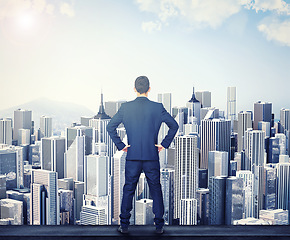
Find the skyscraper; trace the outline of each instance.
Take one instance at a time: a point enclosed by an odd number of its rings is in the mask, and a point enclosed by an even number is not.
[[[194,87],[193,89],[193,93],[191,98],[186,104],[186,106],[188,109],[187,123],[192,123],[197,122],[198,126],[200,123],[200,115],[201,103],[196,99],[194,91]],[[196,119],[196,120],[194,119],[195,117]]]
[[[58,177],[60,178],[64,178],[64,168],[65,170],[64,163],[64,154],[66,149],[65,148],[65,143],[66,139],[62,137],[50,137],[46,138],[46,137],[41,139],[41,163],[42,169],[52,171],[54,171],[58,172]]]
[[[281,129],[281,133],[285,133],[285,130],[289,131],[290,129],[290,109],[286,109],[282,108],[280,111],[280,119]]]
[[[12,145],[12,119],[7,118],[5,119],[0,119],[0,144],[5,144]]]
[[[180,202],[181,215],[180,220],[180,225],[197,225],[197,200],[195,199],[181,199]]]
[[[209,151],[208,160],[208,179],[213,176],[223,176],[227,177],[228,175],[229,160],[228,159],[228,152],[220,151]]]
[[[30,145],[31,141],[31,130],[29,129],[19,129],[18,132],[18,145]]]
[[[8,190],[17,187],[17,152],[10,149],[1,149],[0,152],[0,166],[1,166],[0,170],[0,174],[6,175],[6,187]]]
[[[105,110],[109,117],[110,115],[111,119],[117,112],[121,106],[125,101],[119,100],[121,101],[109,101],[105,102]]]
[[[200,187],[197,191],[197,210],[198,224],[203,225],[208,225],[209,211],[209,189],[201,188]]]
[[[243,217],[243,206],[244,202],[243,185],[243,179],[232,176],[226,179],[226,191],[225,212],[225,224],[228,225],[232,225],[234,220],[242,219]]]
[[[14,111],[14,125],[13,136],[13,140],[18,140],[18,130],[21,129],[27,129],[32,130],[32,111],[20,109]]]
[[[238,115],[238,152],[241,152],[244,148],[244,137],[245,133],[248,128],[252,128],[252,112],[248,111],[244,112],[239,112]]]
[[[199,154],[199,150],[197,147],[198,135],[186,135],[184,136],[177,136],[175,139],[175,157],[176,161],[175,166],[174,189],[174,218],[178,219],[181,217],[180,208],[180,199],[189,199],[196,198],[196,191],[198,187],[198,170]]]
[[[0,205],[1,219],[13,219],[12,221],[12,225],[23,225],[23,203],[20,201],[12,199],[7,199],[7,198],[5,199],[1,199],[0,201]]]
[[[264,184],[264,209],[275,209],[276,207],[276,201],[277,183],[277,169],[275,168],[266,166],[265,168],[264,166],[264,177],[265,179],[263,180]]]
[[[166,225],[172,225],[173,219],[174,199],[174,169],[166,168],[165,169],[161,169],[161,184],[163,196],[164,208],[164,220]]]
[[[290,163],[279,163],[277,167],[277,208],[279,209],[288,210],[289,212],[290,208],[290,181],[289,183],[290,175]]]
[[[200,141],[201,151],[201,155],[200,168],[208,168],[208,152],[211,151],[225,151],[229,153],[230,153],[230,147],[231,125],[231,121],[229,120],[215,119],[206,119],[201,121],[201,130],[200,134],[201,138]]]
[[[135,224],[138,225],[147,225],[151,224],[151,226],[154,222],[154,216],[152,210],[153,204],[153,200],[149,199],[142,199],[136,201],[135,221]]]
[[[254,130],[258,130],[258,123],[259,121],[270,122],[271,124],[272,116],[272,103],[270,103],[258,101],[259,102],[254,103],[254,117],[253,126]],[[272,123],[271,126],[272,128]]]
[[[50,171],[37,169],[38,170],[32,170],[31,179],[31,215],[30,217],[32,225],[59,225],[59,208],[58,197],[57,190],[58,192],[57,181],[57,172]]]
[[[227,119],[234,120],[236,120],[236,87],[228,87],[227,90]]]
[[[40,117],[40,127],[41,137],[51,137],[52,135],[52,118],[47,116],[44,116],[44,115]]]
[[[207,107],[211,107],[211,92],[207,91],[196,91],[195,94],[197,100],[201,103],[201,107],[203,108]]]

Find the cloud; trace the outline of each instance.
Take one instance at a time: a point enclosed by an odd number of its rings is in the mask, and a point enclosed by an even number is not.
[[[27,11],[29,11],[35,14],[43,14],[43,13],[51,15],[55,14],[56,2],[57,1],[41,0],[0,0],[0,20],[4,18],[11,18],[16,17],[21,15]],[[59,5],[60,13],[70,17],[74,17],[75,13],[72,5],[66,2],[60,2]]]
[[[74,9],[73,9],[72,5],[69,4],[65,2],[62,2],[60,6],[60,11],[61,13],[70,17],[74,17],[75,15]]]
[[[290,13],[290,9],[289,4],[288,4],[283,0],[253,0],[255,1],[250,1],[248,4],[249,7],[253,9],[257,11],[255,12],[264,11],[262,12],[270,11],[274,11],[278,13],[279,14],[285,14],[289,15]]]
[[[258,30],[263,33],[264,33],[267,39],[267,40],[272,41],[272,40],[277,42],[281,44],[286,46],[290,46],[290,21],[289,19],[281,22],[277,20],[274,20],[270,23],[263,23],[259,25],[258,26]]]
[[[151,33],[155,31],[160,31],[161,29],[161,24],[160,22],[156,22],[151,21],[147,22],[143,22],[142,25],[142,30],[145,32]]]

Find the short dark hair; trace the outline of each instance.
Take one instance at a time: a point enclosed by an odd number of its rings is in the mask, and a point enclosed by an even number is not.
[[[143,94],[141,93],[146,93],[149,89],[149,79],[145,76],[139,76],[135,81],[135,87],[138,93]]]

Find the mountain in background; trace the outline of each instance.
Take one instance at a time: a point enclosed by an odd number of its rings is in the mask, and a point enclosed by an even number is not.
[[[26,103],[13,107],[4,110],[0,110],[0,118],[4,118],[9,117],[13,118],[14,114],[14,110],[21,109],[32,110],[32,119],[35,125],[35,130],[39,128],[40,122],[40,116],[44,115],[52,117],[52,125],[54,134],[58,133],[57,135],[67,127],[71,126],[72,122],[80,122],[80,116],[93,116],[97,113],[95,113],[86,107],[77,104],[64,102],[60,102],[52,100],[45,98],[40,98],[27,103]]]

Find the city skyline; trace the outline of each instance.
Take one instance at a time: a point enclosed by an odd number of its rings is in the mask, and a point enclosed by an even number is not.
[[[173,96],[172,101],[174,106],[182,106],[184,102],[183,96],[190,96],[192,85],[199,91],[205,90],[212,92],[212,99],[216,107],[226,111],[227,86],[237,86],[237,110],[252,110],[252,103],[259,100],[272,102],[276,114],[282,107],[287,108],[287,90],[290,86],[288,69],[290,47],[289,1],[278,0],[274,1],[227,1],[229,0],[195,2],[195,5],[189,1],[169,1],[165,0],[153,1],[133,0],[122,4],[111,0],[105,1],[64,1],[58,2],[46,0],[23,1],[12,1],[1,0],[1,4],[0,25],[0,63],[2,67],[0,71],[2,91],[0,98],[0,110],[42,97],[48,98],[63,102],[80,103],[96,112],[98,105],[95,96],[103,90],[107,100],[130,100],[134,98],[133,83],[138,75],[147,75],[151,81],[152,91],[148,96],[153,100],[157,100],[157,93],[171,92]]]

